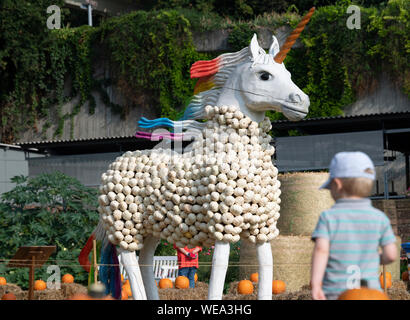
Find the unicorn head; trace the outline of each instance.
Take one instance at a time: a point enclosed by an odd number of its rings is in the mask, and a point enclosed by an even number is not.
[[[234,106],[254,121],[261,122],[264,118],[266,111],[271,110],[281,112],[290,120],[294,121],[301,120],[307,115],[310,103],[309,98],[291,79],[291,75],[283,63],[287,53],[313,14],[314,8],[312,8],[286,40],[281,49],[275,35],[268,53],[259,46],[256,33],[253,37],[249,46],[237,52],[224,54],[210,61],[198,61],[191,66],[191,78],[199,78],[194,91],[195,96],[184,115],[184,119],[198,119],[203,117],[203,109],[207,104],[218,106],[225,105]]]

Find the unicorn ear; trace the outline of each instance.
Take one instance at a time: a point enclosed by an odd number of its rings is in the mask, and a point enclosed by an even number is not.
[[[269,50],[269,54],[274,57],[276,56],[276,54],[280,51],[280,47],[277,39],[273,34],[272,39],[273,40]]]
[[[256,33],[255,33],[252,38],[250,45],[250,47],[249,47],[254,61],[258,58],[259,54],[259,49],[260,47],[258,42]]]

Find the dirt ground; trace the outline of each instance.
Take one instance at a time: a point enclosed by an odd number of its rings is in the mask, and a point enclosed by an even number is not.
[[[195,289],[159,289],[159,295],[161,300],[207,300],[208,288],[208,284],[203,282],[198,281]],[[47,289],[43,291],[34,291],[34,300],[64,300],[68,299],[73,295],[77,293],[87,293],[87,288],[79,284],[62,284],[60,290],[55,290]],[[273,295],[272,300],[312,300],[308,286],[304,286],[300,290],[292,292],[285,292],[281,294]],[[410,294],[406,289],[406,284],[402,281],[394,281],[392,286],[387,292],[391,300],[410,300]],[[236,289],[238,282],[234,282],[230,284],[228,292],[223,296],[223,300],[257,300],[257,284],[253,293],[249,295],[244,295],[238,294]],[[18,286],[14,284],[8,284],[4,285],[0,285],[0,297],[7,292],[13,292],[18,300],[27,300],[28,291],[22,289]]]

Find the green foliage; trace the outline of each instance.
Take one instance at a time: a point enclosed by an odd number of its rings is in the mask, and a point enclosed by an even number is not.
[[[248,45],[253,33],[261,27],[267,27],[272,31],[281,26],[294,26],[300,21],[300,17],[313,5],[317,5],[317,10],[301,36],[304,47],[290,51],[285,61],[286,67],[292,74],[293,81],[311,98],[310,117],[334,116],[341,114],[345,106],[353,102],[361,93],[373,88],[382,70],[388,72],[393,80],[410,96],[409,39],[409,2],[404,0],[391,0],[386,3],[378,0],[363,0],[353,4],[364,5],[361,9],[361,29],[348,30],[346,26],[348,15],[345,10],[352,2],[348,0],[339,1],[335,6],[320,0],[290,2],[286,1],[233,0],[219,1],[188,0],[133,2],[143,9],[153,9],[162,11],[138,11],[118,17],[109,18],[96,27],[63,28],[59,30],[47,30],[46,25],[46,8],[51,4],[62,5],[63,1],[40,0],[35,2],[27,0],[18,1],[4,0],[0,5],[0,114],[1,122],[0,141],[8,143],[14,142],[20,132],[30,128],[37,128],[37,120],[47,118],[42,130],[43,135],[51,125],[49,116],[51,106],[56,106],[57,128],[53,137],[60,137],[68,120],[72,137],[74,130],[74,117],[87,102],[89,114],[94,114],[96,103],[91,91],[98,92],[103,102],[115,112],[125,116],[131,108],[148,105],[162,116],[177,119],[192,94],[195,82],[189,76],[189,68],[194,61],[213,59],[218,53],[197,53],[194,48],[191,32],[224,29],[230,29],[229,43],[233,50],[239,50]],[[93,62],[102,56],[108,57],[111,63],[112,78],[97,80],[93,77]],[[106,90],[108,84],[119,88],[125,98],[125,105],[112,104]],[[63,114],[62,105],[76,96],[80,98],[72,111]],[[68,24],[69,10],[64,8],[62,22]],[[283,119],[283,114],[268,112],[271,119]],[[64,89],[67,82],[72,84],[71,93]]]
[[[239,280],[239,270],[240,248],[240,242],[231,244],[230,245],[229,264],[226,275],[225,280],[224,289],[224,293],[226,293],[230,283]],[[199,267],[197,271],[198,277],[201,281],[209,283],[210,275],[211,275],[212,259],[214,247],[209,248],[204,248],[199,254]]]
[[[51,174],[44,174],[29,179],[23,176],[13,177],[12,182],[16,183],[16,187],[10,191],[2,194],[0,204],[0,245],[1,259],[11,259],[20,246],[35,245],[56,245],[57,249],[43,267],[36,270],[36,279],[42,278],[45,282],[51,274],[47,274],[47,265],[60,265],[61,274],[70,273],[75,277],[76,282],[86,284],[88,275],[79,264],[77,259],[81,250],[98,222],[97,203],[97,191],[83,186],[79,181],[58,172]],[[0,274],[4,275],[9,282],[15,283],[26,289],[28,284],[28,268],[6,268],[4,264],[0,264]]]
[[[188,97],[192,95],[194,83],[189,77],[190,66],[201,57],[195,50],[192,41],[189,21],[176,11],[155,11],[149,12],[137,11],[130,14],[110,19],[101,25],[98,32],[101,41],[107,47],[110,60],[118,69],[116,80],[126,97],[137,97],[148,92],[154,100],[152,102],[162,116],[174,119]]]
[[[228,42],[233,51],[238,51],[247,46],[248,46],[252,37],[255,32],[255,28],[253,26],[246,23],[240,23],[242,24],[235,25],[230,33],[228,38]]]
[[[46,26],[48,15],[45,10],[51,5],[63,6],[63,1],[40,0],[35,2],[24,0],[18,2],[6,0],[0,6],[0,43],[4,44],[0,49],[0,115],[2,123],[1,141],[6,142],[12,142],[20,131],[32,127],[36,128],[36,121],[49,114],[50,105],[58,105],[57,112],[60,120],[55,136],[61,135],[65,120],[71,118],[90,97],[90,89],[92,81],[91,72],[90,36],[93,29],[87,26],[74,29],[49,30]],[[73,114],[61,114],[61,105],[77,94],[80,96],[80,101]],[[64,85],[68,73],[72,79],[73,89],[69,96],[65,96]],[[68,10],[62,9],[62,22],[69,15]]]
[[[382,70],[389,72],[391,77],[409,97],[410,61],[406,58],[409,51],[409,3],[403,0],[395,0],[380,8],[361,8],[361,29],[349,30],[346,26],[346,21],[349,15],[346,11],[351,1],[342,1],[335,5],[318,8],[300,38],[304,45],[303,48],[293,49],[289,52],[285,61],[286,66],[292,75],[292,79],[309,97],[311,103],[308,118],[335,116],[342,114],[345,106],[354,102],[362,93],[375,88],[377,80]],[[283,115],[275,113],[267,113],[272,120],[283,119]]]
[[[175,256],[176,254],[176,249],[173,248],[173,244],[168,243],[166,240],[162,239],[161,240],[155,251],[155,256]]]

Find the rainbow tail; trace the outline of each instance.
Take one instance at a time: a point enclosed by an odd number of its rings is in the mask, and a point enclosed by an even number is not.
[[[78,258],[79,263],[83,268],[85,271],[89,273],[91,270],[91,264],[89,259],[89,255],[92,250],[93,246],[93,241],[95,238],[94,232],[89,238],[86,243],[86,244],[83,249],[82,249]]]

